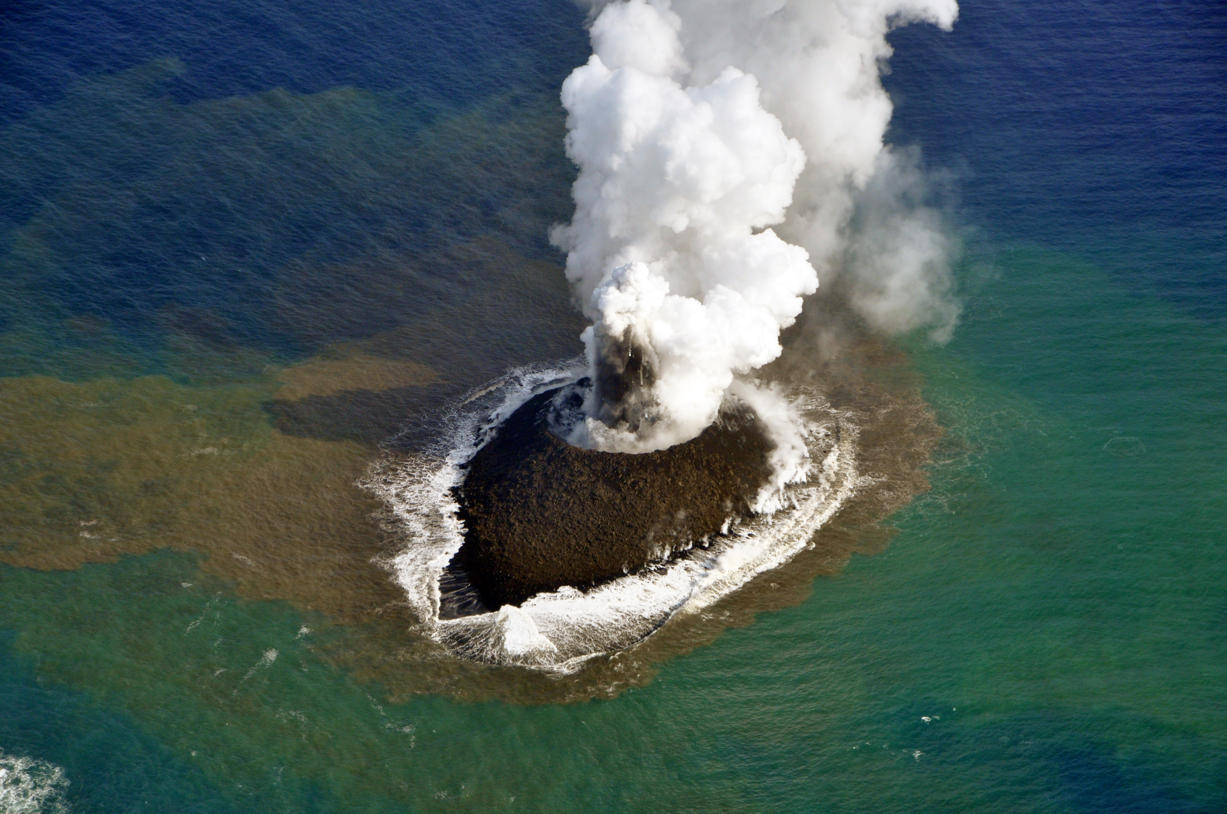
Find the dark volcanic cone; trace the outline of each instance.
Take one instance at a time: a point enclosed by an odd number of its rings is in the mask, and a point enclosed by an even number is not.
[[[769,476],[768,455],[773,447],[759,419],[746,409],[731,409],[696,439],[664,450],[640,454],[607,453],[575,447],[558,438],[549,428],[558,389],[539,394],[517,409],[467,465],[468,472],[457,492],[460,517],[466,526],[465,541],[454,560],[464,571],[487,607],[521,603],[532,595],[566,585],[587,588],[664,559],[720,531],[730,517],[748,514],[751,500]]]

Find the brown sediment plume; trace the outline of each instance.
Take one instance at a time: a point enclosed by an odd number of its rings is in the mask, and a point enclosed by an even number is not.
[[[0,563],[39,569],[70,569],[167,548],[200,555],[201,569],[228,579],[245,598],[283,600],[347,624],[394,618],[403,637],[402,591],[377,560],[401,541],[389,541],[379,522],[380,500],[359,485],[390,438],[404,450],[406,423],[422,424],[419,436],[435,441],[439,408],[477,384],[540,353],[560,356],[572,351],[581,324],[566,301],[566,286],[557,264],[531,260],[488,234],[417,260],[467,283],[417,318],[404,320],[396,329],[323,347],[317,356],[286,366],[259,349],[226,347],[197,334],[209,319],[183,320],[169,310],[163,375],[131,375],[132,363],[107,350],[112,329],[106,320],[74,318],[64,328],[83,340],[67,355],[48,360],[48,366],[95,375],[101,368],[115,374],[86,379],[37,375],[0,377]],[[358,272],[295,266],[292,284],[307,287],[320,278]],[[316,324],[299,313],[302,301],[287,302],[298,323]]]
[[[766,379],[821,394],[830,412],[855,431],[856,472],[860,487],[821,528],[816,529],[808,547],[781,567],[763,573],[700,613],[676,615],[647,639],[612,656],[592,659],[566,677],[514,667],[478,664],[444,654],[441,648],[414,648],[395,625],[367,626],[366,636],[335,645],[331,655],[359,675],[379,683],[392,700],[405,700],[420,692],[442,693],[470,700],[498,699],[525,704],[572,702],[619,695],[628,688],[649,684],[661,663],[713,642],[727,628],[748,626],[763,612],[796,606],[823,585],[819,577],[838,574],[854,554],[871,555],[883,550],[895,532],[884,521],[929,487],[927,471],[943,433],[920,391],[922,382],[905,351],[873,335],[838,302],[816,301],[809,303],[806,315],[788,335],[785,355],[763,372]],[[944,442],[954,453],[958,440]]]
[[[567,395],[563,387],[534,396],[512,414],[466,466],[468,471],[458,493],[459,515],[465,526],[465,542],[456,558],[488,607],[522,603],[534,594],[567,586],[587,588],[658,562],[719,532],[731,518],[748,514],[755,495],[771,474],[767,458],[773,446],[761,422],[745,408],[729,407],[717,422],[691,441],[663,450],[639,454],[605,452],[571,446],[552,432],[549,425],[555,398]]]
[[[67,382],[42,376],[0,379],[0,514],[5,520],[0,562],[38,569],[67,569],[165,548],[199,553],[205,570],[232,580],[239,592],[248,597],[285,599],[343,621],[357,621],[400,598],[384,571],[372,563],[381,542],[378,524],[370,517],[378,502],[355,484],[369,464],[372,450],[357,443],[292,437],[269,427],[259,401],[276,390],[267,382],[205,387],[185,386],[159,376]]]
[[[762,611],[798,604],[815,589],[814,577],[838,572],[853,553],[873,553],[890,537],[880,521],[927,488],[926,468],[940,433],[906,354],[841,317],[842,310],[815,310],[789,335],[784,357],[764,373],[768,380],[814,388],[859,431],[855,454],[865,485],[814,537],[811,547],[783,567],[762,575],[705,612],[674,619],[649,639],[614,659],[594,659],[575,675],[560,678],[513,668],[492,668],[452,659],[415,631],[392,575],[372,561],[409,545],[403,536],[390,535],[372,516],[381,504],[357,484],[379,453],[378,443],[415,413],[441,412],[462,391],[517,360],[499,356],[469,370],[458,365],[465,352],[452,334],[466,328],[450,311],[413,332],[378,337],[292,368],[270,369],[266,377],[238,383],[188,385],[157,376],[72,382],[34,376],[0,379],[0,511],[7,532],[0,542],[0,562],[55,570],[165,548],[201,553],[201,568],[231,579],[237,593],[246,598],[284,600],[343,624],[327,642],[327,657],[362,680],[377,681],[384,695],[401,699],[424,693],[542,703],[612,695],[650,681],[659,663],[713,641],[725,628],[749,624]],[[391,355],[409,344],[437,375]],[[484,325],[506,292],[496,292],[478,305]],[[359,435],[339,432],[368,422],[374,401],[382,417]],[[564,314],[561,306],[539,329],[548,338]],[[560,331],[555,343],[532,340],[550,350],[578,331]],[[517,330],[520,325],[506,327],[508,348]]]
[[[416,387],[439,382],[439,376],[430,368],[416,361],[405,359],[387,359],[359,352],[347,356],[331,358],[317,358],[285,369],[278,374],[281,385],[274,397],[280,401],[291,401],[311,397],[321,397],[356,391],[383,391],[411,386]]]

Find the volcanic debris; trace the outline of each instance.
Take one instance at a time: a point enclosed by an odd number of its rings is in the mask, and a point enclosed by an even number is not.
[[[572,446],[550,430],[559,403],[568,397],[565,387],[535,395],[515,411],[467,464],[467,473],[455,492],[466,539],[452,563],[464,572],[484,605],[491,609],[507,604],[520,604],[534,594],[567,586],[584,589],[669,559],[720,532],[730,518],[748,515],[753,498],[769,476],[768,456],[773,447],[760,420],[745,407],[728,407],[717,422],[691,441],[655,452],[632,454],[603,452]]]

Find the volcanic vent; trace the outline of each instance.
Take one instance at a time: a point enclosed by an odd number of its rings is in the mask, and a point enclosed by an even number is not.
[[[470,608],[476,611],[520,604],[535,594],[569,586],[584,589],[669,560],[672,555],[704,543],[738,518],[749,514],[757,494],[770,478],[769,455],[774,446],[764,425],[747,406],[730,401],[717,421],[693,439],[667,449],[635,454],[584,449],[558,437],[582,407],[586,378],[577,385],[555,388],[531,397],[502,424],[467,464],[463,482],[454,490],[466,538],[448,571],[451,586],[470,582],[480,601]]]
[[[864,327],[891,334],[929,327],[937,338],[948,335],[956,315],[941,221],[924,206],[915,163],[884,143],[892,106],[877,74],[890,53],[889,29],[921,19],[949,28],[958,13],[954,0],[884,0],[855,4],[824,0],[756,4],[730,0],[610,0],[592,3],[592,56],[561,85],[567,120],[566,152],[577,168],[574,216],[551,231],[551,243],[566,253],[566,275],[585,317],[583,370],[514,372],[463,401],[448,448],[426,453],[391,488],[396,513],[415,539],[394,561],[398,579],[433,636],[453,652],[484,661],[565,669],[646,638],[676,613],[705,606],[795,555],[856,490],[856,424],[849,424],[796,364],[801,378],[759,374],[782,356],[781,332],[794,325],[823,270]],[[477,414],[484,393],[502,405]]]

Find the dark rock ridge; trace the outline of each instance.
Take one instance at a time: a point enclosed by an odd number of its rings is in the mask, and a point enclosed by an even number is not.
[[[551,431],[551,422],[567,391],[561,388],[534,396],[512,414],[467,465],[467,473],[456,494],[466,536],[444,582],[466,578],[487,608],[518,604],[537,593],[567,585],[584,589],[662,561],[720,531],[730,517],[747,515],[751,500],[769,476],[768,454],[773,447],[759,419],[746,408],[726,409],[718,422],[691,441],[664,450],[640,454],[605,453],[571,446]]]

